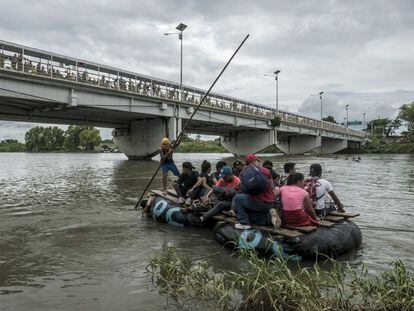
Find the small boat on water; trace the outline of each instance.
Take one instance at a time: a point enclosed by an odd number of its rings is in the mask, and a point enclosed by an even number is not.
[[[357,214],[332,212],[322,221],[320,227],[309,226],[301,227],[277,228],[266,226],[255,226],[247,230],[240,230],[235,228],[236,219],[222,214],[215,216],[202,226],[213,227],[213,237],[219,243],[227,247],[254,249],[261,253],[268,255],[276,255],[289,260],[314,259],[320,256],[336,257],[350,252],[359,248],[362,242],[362,233],[356,224],[349,219],[360,215]],[[202,215],[202,211],[195,210],[185,211],[178,201],[174,193],[170,191],[168,195],[163,195],[161,191],[153,190],[150,194],[149,201],[144,202],[150,206],[149,212],[153,220],[175,226],[185,227],[195,225],[193,220],[197,213]]]

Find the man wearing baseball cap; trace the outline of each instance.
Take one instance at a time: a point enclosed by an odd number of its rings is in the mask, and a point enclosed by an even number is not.
[[[218,202],[198,220],[202,222],[221,212],[225,210],[230,210],[231,206],[232,199],[239,190],[240,179],[236,176],[233,175],[232,169],[228,166],[224,166],[220,173],[218,182],[212,188],[206,196],[207,199],[214,191],[214,193]]]
[[[270,174],[269,170],[261,166],[259,162],[261,161],[255,154],[248,154],[246,157],[246,168],[240,173],[241,185],[242,191],[246,193],[237,194],[234,198],[234,202],[236,209],[237,218],[239,223],[235,225],[236,229],[247,229],[251,228],[251,225],[267,225],[272,223],[276,226],[274,218],[277,213],[275,209],[275,196],[273,190],[274,187],[272,177]],[[255,178],[263,180],[263,187],[258,191],[247,193],[247,189],[244,185],[245,182],[250,179],[249,174]],[[257,175],[255,177],[252,173]]]
[[[195,185],[200,178],[199,173],[195,169],[191,162],[183,162],[182,167],[182,172],[177,182],[174,187],[179,197],[179,203],[181,204],[185,202],[186,205],[191,205],[193,199],[198,199],[201,186],[196,187]]]

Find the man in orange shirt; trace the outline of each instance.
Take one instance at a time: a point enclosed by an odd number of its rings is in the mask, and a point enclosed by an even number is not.
[[[233,170],[228,166],[222,167],[219,177],[219,179],[216,184],[207,194],[203,199],[203,203],[208,203],[210,195],[214,192],[218,201],[213,207],[202,216],[200,218],[200,223],[223,211],[230,209],[232,200],[234,196],[239,190],[240,179],[236,176],[233,175]]]

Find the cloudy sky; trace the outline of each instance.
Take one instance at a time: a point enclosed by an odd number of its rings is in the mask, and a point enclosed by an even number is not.
[[[301,1],[198,1],[194,0],[166,1],[121,0],[117,1],[55,0],[21,1],[0,0],[1,21],[0,26],[0,39],[101,63],[169,80],[179,81],[179,40],[174,36],[164,36],[164,32],[173,31],[180,21],[189,26],[184,32],[184,84],[207,88],[246,34],[251,35],[235,60],[216,86],[215,91],[267,105],[275,105],[275,80],[265,75],[279,68],[279,105],[282,109],[318,118],[320,114],[319,97],[310,95],[324,90],[324,115],[332,115],[341,122],[345,115],[344,105],[350,104],[350,120],[361,120],[363,112],[367,112],[367,119],[395,116],[400,105],[414,101],[414,0],[332,1],[305,0]],[[20,139],[31,125],[26,123],[0,122],[0,139],[14,137]]]

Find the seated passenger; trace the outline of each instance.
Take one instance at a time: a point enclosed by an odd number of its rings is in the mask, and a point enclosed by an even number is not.
[[[291,162],[288,162],[284,164],[284,175],[281,177],[280,184],[282,186],[286,184],[288,176],[291,174],[295,173],[296,169],[295,168],[295,163]]]
[[[191,205],[193,199],[199,199],[199,192],[201,187],[194,187],[197,182],[200,178],[198,173],[190,162],[184,162],[182,165],[183,169],[181,174],[177,182],[174,187],[179,197],[179,204],[185,203],[187,205]]]
[[[194,186],[194,188],[201,187],[199,195],[201,198],[205,197],[212,188],[213,184],[214,184],[210,175],[211,169],[211,163],[205,160],[202,163],[201,168],[201,172],[200,177],[197,182]]]
[[[310,196],[315,212],[318,217],[324,217],[328,213],[337,209],[340,212],[345,212],[342,203],[336,195],[330,183],[325,179],[321,179],[322,172],[322,168],[320,164],[316,163],[310,166],[310,177],[311,178],[307,179],[305,188],[308,192]],[[334,204],[330,204],[329,196],[333,200]]]
[[[238,160],[236,160],[235,162],[234,160],[233,167],[233,175],[237,176],[238,178],[240,174],[240,173],[243,169],[244,167],[244,163],[242,161]]]
[[[227,165],[226,162],[222,161],[218,161],[216,164],[216,172],[212,173],[211,176],[214,184],[216,184],[219,179],[219,176],[223,167]]]
[[[269,170],[273,169],[273,163],[269,160],[267,160],[263,162],[263,167],[267,168]]]
[[[236,176],[234,176],[232,170],[229,166],[225,166],[221,171],[220,178],[218,182],[212,188],[207,194],[205,198],[207,199],[214,193],[217,200],[216,204],[200,218],[201,223],[202,222],[223,211],[231,209],[231,203],[234,196],[239,190],[240,179]]]
[[[281,199],[283,206],[283,224],[286,226],[318,226],[319,224],[308,193],[304,188],[305,184],[305,179],[303,174],[299,173],[292,173],[287,179],[287,185],[280,188]]]
[[[241,189],[244,193],[237,194],[234,198],[234,203],[236,210],[237,217],[239,222],[235,227],[238,229],[247,229],[251,228],[251,225],[267,225],[272,223],[271,217],[275,211],[273,208],[275,205],[275,196],[273,192],[273,182],[269,170],[261,166],[259,162],[260,161],[253,153],[246,156],[246,166],[240,174],[241,185]],[[272,208],[272,215],[270,213]]]

